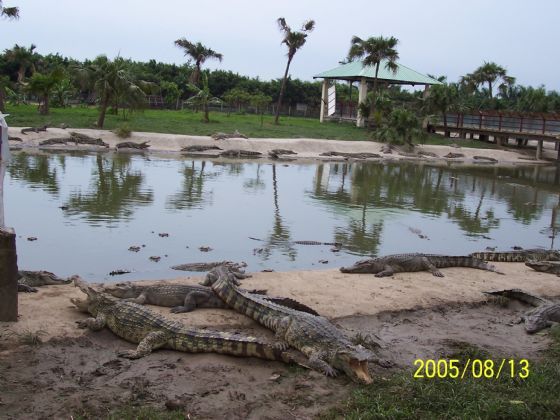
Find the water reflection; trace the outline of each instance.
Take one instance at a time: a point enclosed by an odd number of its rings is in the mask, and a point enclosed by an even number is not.
[[[349,265],[357,256],[376,255],[408,251],[464,253],[492,246],[506,249],[515,244],[526,247],[549,246],[554,243],[560,220],[560,177],[556,167],[524,167],[509,169],[489,167],[432,166],[428,164],[343,162],[284,166],[257,162],[233,162],[174,159],[123,154],[29,154],[15,152],[8,174],[6,210],[15,228],[41,239],[35,243],[23,243],[20,252],[22,264],[31,269],[47,269],[67,276],[88,267],[89,272],[105,274],[117,268],[129,267],[137,271],[130,278],[161,278],[177,275],[168,266],[202,260],[246,260],[252,270],[267,268],[279,270],[312,268],[320,260],[329,260],[329,266]],[[332,254],[327,247],[294,245],[294,240],[316,240],[342,243],[342,252]],[[94,247],[97,256],[93,262],[72,246],[76,237]],[[126,251],[131,243],[146,244],[146,249],[136,254]],[[58,249],[63,258],[53,257],[52,246],[59,243],[68,244],[67,249]],[[212,254],[202,255],[195,244],[212,245]],[[150,255],[169,255],[158,264],[148,261]],[[152,232],[170,232],[170,238],[162,239]],[[41,218],[33,217],[34,209],[41,207]],[[99,226],[110,226],[112,231],[103,230]],[[259,242],[252,241],[249,236],[263,240]],[[418,230],[430,238],[420,237]]]
[[[95,158],[95,164],[92,168],[90,189],[84,193],[80,190],[71,192],[63,207],[66,215],[84,218],[91,222],[104,221],[110,224],[123,220],[128,220],[132,218],[135,208],[152,203],[153,199],[153,192],[149,189],[143,189],[144,177],[143,172],[131,168],[131,154],[116,154],[111,156],[99,154]]]

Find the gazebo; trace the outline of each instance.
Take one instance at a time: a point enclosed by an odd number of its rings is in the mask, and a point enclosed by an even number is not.
[[[375,75],[375,68],[372,66],[364,66],[362,61],[354,61],[321,73],[313,77],[315,79],[323,78],[321,101],[320,121],[323,122],[326,116],[330,116],[334,113],[335,101],[334,85],[331,86],[331,81],[338,80],[342,80],[351,82],[359,82],[358,93],[358,103],[364,102],[367,94],[367,86],[368,82],[373,82]],[[412,69],[401,64],[397,63],[397,71],[394,73],[386,68],[386,61],[382,60],[379,67],[379,72],[377,77],[378,83],[408,85],[424,85],[426,92],[430,85],[442,84],[440,81],[420,73]],[[365,121],[364,117],[358,112],[356,125],[363,128]]]

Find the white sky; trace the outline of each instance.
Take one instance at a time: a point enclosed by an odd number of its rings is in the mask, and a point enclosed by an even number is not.
[[[290,70],[291,77],[309,80],[316,74],[334,67],[347,55],[351,37],[394,36],[399,39],[400,62],[424,74],[447,75],[450,82],[473,70],[485,61],[493,61],[502,66],[521,84],[536,86],[543,84],[549,89],[560,90],[559,66],[560,2],[556,0],[470,0],[466,1],[450,0],[362,0],[329,2],[325,0],[286,0],[275,2],[263,0],[161,0],[157,1],[133,0],[55,0],[3,0],[4,6],[19,6],[21,17],[19,21],[0,20],[0,51],[17,44],[28,46],[33,42],[41,54],[56,53],[82,60],[104,54],[113,57],[120,53],[123,57],[143,61],[153,58],[159,61],[181,64],[185,61],[181,50],[173,45],[174,40],[184,37],[193,42],[198,41],[224,55],[223,63],[207,61],[206,68],[219,68],[266,80],[283,76],[286,50],[276,23],[277,18],[283,16],[294,30],[309,18],[316,20],[316,30],[309,35],[306,45],[296,54]]]

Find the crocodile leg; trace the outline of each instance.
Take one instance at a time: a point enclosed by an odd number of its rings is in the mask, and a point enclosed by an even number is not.
[[[198,291],[194,291],[187,294],[184,301],[184,305],[182,306],[173,307],[171,310],[172,313],[182,313],[189,312],[193,311],[196,307],[209,300],[210,296],[209,292]]]
[[[126,350],[118,352],[118,356],[130,359],[137,359],[145,356],[149,354],[154,350],[163,346],[166,344],[169,338],[165,332],[161,331],[155,331],[149,333],[142,339],[138,345],[136,350]]]
[[[375,274],[375,277],[388,277],[393,275],[394,273],[394,271],[392,267],[388,265],[387,264],[384,268],[384,270],[379,272]]]
[[[26,292],[24,293],[38,292],[38,290],[36,288],[32,287],[22,284],[18,284],[18,292]]]
[[[324,355],[319,352],[315,353],[312,353],[309,357],[308,361],[308,365],[311,369],[316,370],[321,372],[325,375],[329,377],[336,377],[338,374],[337,370],[335,369],[322,359]]]
[[[78,321],[77,322],[79,328],[87,328],[93,331],[99,331],[103,329],[106,325],[106,318],[104,314],[103,313],[99,313],[96,318],[88,318],[84,320]]]
[[[431,272],[434,276],[439,277],[444,277],[443,273],[440,271],[439,271],[437,267],[428,260],[428,258],[424,257],[421,259],[425,266],[425,269]]]
[[[141,293],[138,297],[134,298],[129,298],[123,300],[134,303],[141,305],[144,305],[147,299],[146,293]]]

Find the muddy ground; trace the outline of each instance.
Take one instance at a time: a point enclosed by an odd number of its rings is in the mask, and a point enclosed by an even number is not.
[[[114,408],[129,405],[151,405],[158,408],[178,407],[192,418],[309,418],[344,399],[356,386],[345,377],[327,378],[315,372],[274,362],[230,357],[213,354],[188,354],[171,351],[158,351],[142,359],[133,361],[117,358],[116,351],[135,347],[105,330],[96,333],[77,329],[74,321],[84,318],[68,302],[69,296],[79,296],[80,291],[70,286],[49,286],[41,289],[39,293],[20,296],[21,321],[15,324],[0,323],[0,418],[69,418],[86,413],[94,417],[102,416]],[[382,363],[370,365],[374,377],[386,377],[401,368],[414,373],[414,359],[446,357],[467,343],[481,347],[497,357],[538,359],[549,342],[546,332],[528,336],[517,320],[528,307],[519,303],[510,303],[506,306],[486,301],[480,292],[508,282],[548,296],[560,296],[560,284],[557,277],[526,271],[523,264],[501,264],[499,268],[516,273],[508,278],[479,270],[458,269],[444,270],[446,278],[438,279],[427,273],[401,273],[390,279],[376,279],[366,275],[346,275],[330,270],[320,272],[276,273],[273,278],[260,274],[245,282],[248,289],[257,284],[284,291],[287,296],[298,296],[298,283],[302,289],[320,289],[314,282],[321,278],[324,285],[336,278],[341,292],[350,288],[356,295],[355,303],[342,311],[331,306],[339,291],[322,289],[313,296],[304,295],[303,301],[323,312],[351,336],[359,333],[373,345]],[[247,332],[260,336],[273,337],[270,333],[243,316],[224,310],[202,309],[189,314],[178,315],[184,321],[199,326]],[[459,302],[446,295],[449,291],[438,283],[444,281],[464,289]],[[38,345],[22,344],[38,334],[44,342]],[[398,299],[403,288],[408,292],[406,298]],[[170,317],[167,308],[154,308]],[[287,278],[295,278],[293,285]]]

